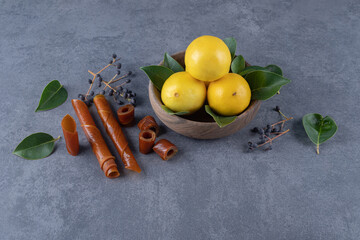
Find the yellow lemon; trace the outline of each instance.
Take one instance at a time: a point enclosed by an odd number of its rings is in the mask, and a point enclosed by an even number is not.
[[[165,106],[176,112],[185,111],[189,111],[189,114],[196,111],[202,107],[206,98],[206,88],[204,82],[199,81],[192,77],[189,73],[185,72],[178,72],[171,75],[165,82],[162,88],[161,93],[161,99]]]
[[[237,115],[243,111],[247,108],[250,102],[251,98],[251,90],[247,82],[241,75],[233,73],[228,73],[223,77],[216,81],[210,83],[207,90],[207,96],[208,102],[210,107],[218,113],[224,116],[230,116]]]
[[[222,77],[229,72],[230,67],[231,63],[231,55],[229,50],[226,44],[220,39],[216,37],[212,36],[204,35],[193,40],[187,48],[185,54],[185,61],[186,71],[190,73],[193,77],[199,80],[206,81],[213,81]]]

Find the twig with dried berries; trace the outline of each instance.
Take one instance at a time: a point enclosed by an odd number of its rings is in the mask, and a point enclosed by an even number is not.
[[[132,71],[129,71],[125,74],[121,76],[121,71],[122,63],[116,63],[120,60],[115,53],[113,54],[111,59],[107,65],[102,68],[102,69],[95,73],[89,69],[88,72],[92,75],[92,79],[88,79],[88,83],[90,84],[89,88],[86,94],[79,94],[78,98],[84,101],[89,106],[93,101],[93,97],[98,94],[106,95],[111,96],[116,103],[123,106],[125,100],[135,106],[136,104],[136,93],[123,87],[126,84],[130,83],[132,79],[125,79],[131,75],[132,75]],[[116,68],[116,74],[108,81],[104,80],[101,73],[105,70],[112,66]],[[121,80],[125,80],[116,86],[110,86],[113,84]],[[97,93],[94,92],[94,88],[95,84],[97,87]],[[103,83],[105,86],[101,89]]]
[[[264,149],[265,151],[272,150],[272,145],[273,141],[281,136],[282,136],[290,131],[290,129],[284,130],[284,126],[286,122],[293,119],[293,117],[286,117],[280,110],[279,106],[277,106],[274,110],[278,112],[284,119],[273,124],[268,124],[266,127],[262,128],[254,127],[251,131],[260,135],[259,137],[260,141],[256,143],[250,142],[248,142],[248,149],[251,150],[262,147],[266,145],[268,146]]]

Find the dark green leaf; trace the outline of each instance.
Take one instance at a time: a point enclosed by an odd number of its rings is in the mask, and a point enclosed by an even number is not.
[[[209,105],[205,105],[205,110],[209,115],[213,117],[213,118],[220,128],[224,127],[233,122],[237,117],[238,116],[224,116],[218,115],[213,111],[212,110]]]
[[[244,77],[248,74],[255,71],[260,70],[264,70],[262,71],[267,70],[263,67],[257,66],[250,66],[248,67],[247,67],[240,72],[239,74]]]
[[[153,65],[151,66],[147,66],[139,68],[144,71],[155,86],[160,92],[164,83],[174,72],[170,69],[166,67],[162,66]]]
[[[280,67],[276,65],[269,65],[264,68],[271,72],[275,73],[281,76],[283,76],[283,75],[282,71]]]
[[[270,98],[278,92],[282,86],[287,84],[291,81],[277,74],[267,71],[258,70],[250,73],[246,75],[245,79],[246,79],[250,86],[251,90],[252,99],[261,100],[265,100]]]
[[[184,71],[184,68],[173,58],[167,53],[165,53],[164,57],[163,66],[168,68],[170,69],[174,72],[179,72]]]
[[[245,65],[245,61],[243,57],[243,56],[240,55],[236,57],[235,58],[232,62],[231,65],[231,70],[233,73],[237,73],[238,75],[243,69],[244,71]]]
[[[223,39],[223,40],[228,47],[230,51],[231,55],[232,60],[233,59],[235,55],[236,51],[237,43],[235,39],[236,38],[231,37],[229,38],[227,38]]]
[[[282,76],[282,72],[281,68],[276,65],[269,65],[265,67],[255,66],[251,66],[247,67],[240,72],[239,74],[243,76],[243,77],[252,72],[255,71],[259,70],[272,72],[277,74],[281,76]]]
[[[16,155],[24,158],[30,160],[35,160],[47,157],[51,154],[54,148],[54,144],[60,137],[59,135],[59,137],[55,139],[50,135],[46,133],[38,132],[40,133],[35,133],[25,138],[16,148],[12,153]]]
[[[168,114],[173,115],[185,115],[191,113],[187,111],[175,112],[170,109],[164,105],[163,105],[161,106],[163,110],[165,110]]]
[[[40,101],[38,106],[35,112],[40,111],[49,110],[55,108],[59,106],[65,102],[68,96],[68,94],[65,88],[60,84],[58,80],[53,80],[45,87],[42,93]]]
[[[327,116],[323,118],[322,115],[315,113],[311,113],[304,115],[302,120],[304,128],[309,138],[313,143],[317,145],[317,154],[319,154],[319,145],[331,138],[336,132],[337,130],[337,126],[335,122],[331,117]]]

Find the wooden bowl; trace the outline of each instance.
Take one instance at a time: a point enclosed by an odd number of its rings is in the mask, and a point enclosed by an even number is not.
[[[187,116],[181,116],[171,115],[164,111],[161,107],[163,104],[161,100],[161,95],[151,81],[149,83],[149,97],[151,105],[156,115],[167,127],[180,134],[189,137],[199,139],[210,139],[221,138],[232,134],[238,131],[247,125],[256,115],[260,107],[260,101],[256,100],[252,100],[246,110],[239,115],[234,122],[222,128],[219,127],[212,117],[205,112],[204,107],[194,114]],[[185,66],[184,61],[185,51],[172,54],[172,57],[180,63],[183,67]],[[249,63],[245,63],[248,67]],[[160,65],[162,65],[161,61]]]

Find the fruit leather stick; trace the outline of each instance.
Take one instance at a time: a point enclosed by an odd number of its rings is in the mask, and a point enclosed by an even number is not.
[[[117,149],[126,168],[137,172],[141,172],[141,170],[131,151],[127,140],[123,132],[112,111],[109,104],[106,99],[103,95],[96,95],[93,100],[96,107],[99,115],[105,127],[108,134],[112,140]]]
[[[61,124],[66,144],[66,147],[69,154],[75,156],[78,154],[79,150],[79,146],[78,133],[76,129],[76,123],[74,119],[68,114],[62,119]]]
[[[120,175],[115,162],[115,158],[110,152],[99,130],[96,126],[86,104],[80,100],[73,99],[72,102],[73,107],[80,122],[82,128],[91,146],[93,151],[97,158],[101,168],[104,172],[107,177],[111,178],[115,178]]]

